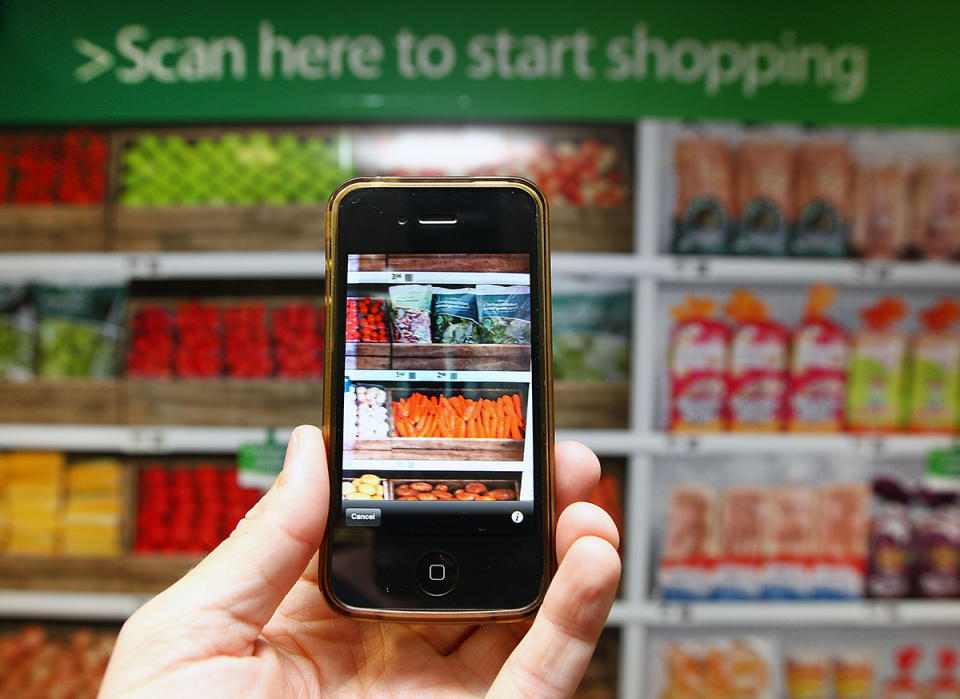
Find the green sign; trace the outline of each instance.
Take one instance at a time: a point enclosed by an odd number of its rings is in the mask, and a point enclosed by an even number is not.
[[[398,2],[183,2],[64,2],[60,0],[0,0],[0,123],[367,119],[559,119],[628,120],[648,115],[873,124],[960,124],[960,3],[874,1],[870,3],[652,2],[549,3],[494,0],[470,3]]]

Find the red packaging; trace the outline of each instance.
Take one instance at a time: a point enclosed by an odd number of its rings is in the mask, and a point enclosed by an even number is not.
[[[705,486],[687,485],[675,487],[670,496],[667,513],[663,549],[659,566],[659,585],[664,599],[685,601],[707,599],[713,592],[713,567],[715,562],[717,545],[716,518],[716,499],[713,490]]]
[[[850,345],[849,336],[843,327],[823,315],[835,298],[835,289],[828,285],[815,285],[808,291],[808,300],[804,319],[794,331],[790,366],[789,395],[786,407],[787,429],[796,432],[835,432],[843,429],[846,397],[847,367]]]
[[[674,431],[719,431],[725,428],[727,393],[725,371],[729,333],[728,327],[723,323],[710,317],[716,307],[713,300],[689,296],[685,305],[672,309],[675,323],[671,331],[668,363],[671,399],[669,428]]]
[[[736,290],[726,308],[726,313],[737,322],[730,347],[728,375],[728,402],[729,426],[732,431],[777,431],[783,428],[787,380],[787,358],[788,332],[781,324],[768,320],[768,307],[751,292],[744,290]]]

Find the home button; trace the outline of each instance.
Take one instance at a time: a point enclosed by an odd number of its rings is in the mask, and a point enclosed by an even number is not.
[[[448,594],[457,584],[459,577],[459,568],[454,558],[445,552],[434,551],[423,555],[417,563],[416,572],[418,585],[427,594],[431,596],[442,596]]]

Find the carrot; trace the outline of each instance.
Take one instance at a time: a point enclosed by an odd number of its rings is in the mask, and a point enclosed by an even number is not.
[[[520,396],[517,394],[513,394],[512,399],[517,415],[522,418],[523,413]]]
[[[516,416],[512,416],[510,420],[510,431],[509,438],[514,439],[521,439],[523,438],[519,428],[519,424],[518,420]]]
[[[454,424],[453,431],[453,436],[456,438],[462,438],[466,436],[466,427],[465,422],[461,419],[457,419]]]
[[[451,404],[449,400],[444,396],[440,396],[439,401],[439,407],[445,410],[451,408]]]
[[[466,410],[465,408],[464,413],[464,418],[469,421],[475,416],[477,404],[471,400],[467,402]]]
[[[441,421],[438,424],[439,436],[446,438],[451,438],[454,436],[452,431],[450,427],[449,427]]]
[[[395,427],[397,432],[400,437],[409,437],[406,420],[402,419],[395,422]]]
[[[509,416],[515,415],[516,413],[515,407],[512,400],[509,396],[505,395],[501,398],[503,409],[505,414]]]

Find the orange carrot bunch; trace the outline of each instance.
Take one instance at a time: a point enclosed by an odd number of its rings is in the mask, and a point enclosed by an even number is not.
[[[485,399],[467,399],[460,395],[449,397],[426,396],[416,392],[408,398],[393,402],[393,422],[396,437],[522,439],[524,434],[524,421],[519,394],[504,395],[495,400]]]

